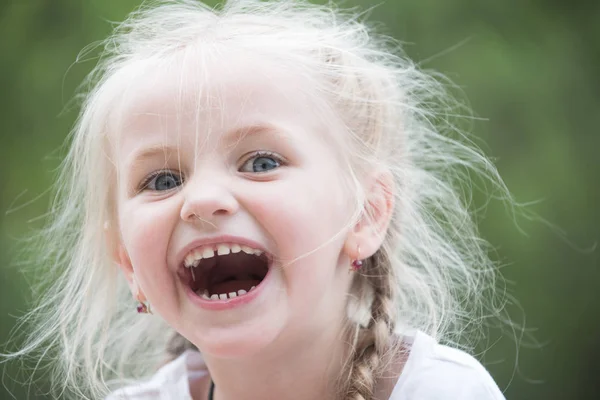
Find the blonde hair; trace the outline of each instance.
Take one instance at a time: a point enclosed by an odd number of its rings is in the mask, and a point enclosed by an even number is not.
[[[241,0],[228,2],[218,11],[193,0],[174,0],[147,4],[130,15],[105,42],[98,65],[87,80],[88,90],[57,185],[58,194],[51,210],[52,220],[42,235],[39,265],[47,267],[46,275],[55,279],[34,310],[24,318],[34,323],[27,345],[12,357],[36,352],[57,359],[55,386],[62,394],[71,393],[81,398],[100,398],[112,387],[150,373],[160,363],[167,343],[175,354],[187,347],[160,318],[131,318],[131,296],[110,257],[110,244],[105,241],[104,223],[112,218],[111,163],[103,151],[106,147],[109,115],[119,94],[118,74],[135,64],[167,59],[188,46],[201,47],[208,42],[273,56],[282,64],[299,68],[308,76],[325,103],[344,124],[347,135],[342,152],[349,171],[347,182],[355,194],[356,212],[352,219],[370,215],[361,178],[374,167],[391,171],[395,185],[395,210],[383,245],[356,276],[350,297],[349,326],[353,349],[337,387],[340,399],[371,399],[376,382],[399,344],[395,337],[421,329],[444,343],[463,347],[469,333],[477,333],[483,314],[496,312],[490,306],[494,288],[494,267],[467,207],[474,177],[489,185],[509,202],[510,196],[492,163],[452,124],[453,116],[461,107],[450,99],[440,78],[424,72],[404,56],[397,42],[374,33],[355,12],[290,0],[272,1]]]

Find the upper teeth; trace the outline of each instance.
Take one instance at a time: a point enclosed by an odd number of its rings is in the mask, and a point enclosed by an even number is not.
[[[239,253],[241,250],[245,253],[259,256],[264,252],[244,245],[232,244],[213,244],[200,247],[193,250],[185,257],[184,266],[188,268],[192,267],[197,267],[202,259],[215,257],[215,251],[217,255],[226,255],[232,253]]]

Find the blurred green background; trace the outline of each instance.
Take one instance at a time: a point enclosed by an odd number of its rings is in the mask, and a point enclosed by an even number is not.
[[[479,355],[509,399],[600,399],[600,276],[598,251],[591,251],[600,236],[600,188],[598,184],[600,139],[600,1],[517,0],[489,1],[481,0],[389,0],[372,11],[368,19],[385,23],[387,33],[405,42],[407,53],[426,68],[442,72],[461,88],[478,118],[469,127],[482,142],[484,151],[494,159],[509,187],[520,202],[536,202],[529,207],[553,225],[518,217],[516,223],[500,203],[492,201],[480,223],[482,233],[495,247],[509,291],[521,304],[507,307],[513,321],[526,326],[531,337],[521,341],[492,328],[488,341],[479,346],[487,352]],[[76,117],[78,107],[68,107],[78,85],[95,61],[75,62],[80,50],[89,43],[103,39],[111,29],[111,21],[119,21],[139,4],[139,0],[4,0],[0,6],[0,319],[0,344],[4,343],[29,300],[35,297],[20,272],[19,240],[41,224],[49,202],[48,191],[62,154],[59,150]],[[18,399],[48,398],[33,388],[24,388],[13,380],[19,366],[12,364],[4,372],[0,393],[0,400],[11,398],[8,389]],[[354,0],[345,5],[373,6],[375,2]],[[29,374],[21,370],[21,380]]]

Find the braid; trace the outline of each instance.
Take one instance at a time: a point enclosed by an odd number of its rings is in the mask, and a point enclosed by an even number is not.
[[[347,388],[341,392],[346,394],[343,399],[362,400],[369,400],[373,398],[377,381],[387,365],[392,352],[395,310],[393,305],[394,293],[394,277],[390,262],[381,249],[369,259],[365,260],[364,273],[359,279],[364,279],[364,285],[370,286],[373,291],[373,297],[371,307],[371,318],[366,328],[356,327],[359,336],[350,361]]]

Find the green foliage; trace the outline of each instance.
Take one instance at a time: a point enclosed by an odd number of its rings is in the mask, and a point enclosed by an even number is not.
[[[511,337],[492,327],[489,340],[480,347],[487,352],[481,358],[510,399],[600,399],[598,360],[600,356],[600,303],[596,294],[600,280],[598,252],[588,251],[600,236],[599,186],[600,112],[600,4],[596,1],[481,1],[453,0],[389,1],[372,9],[368,19],[383,22],[388,34],[405,42],[407,53],[425,68],[441,71],[460,87],[478,117],[469,129],[485,143],[484,150],[495,159],[503,177],[519,202],[535,202],[529,207],[551,223],[512,217],[499,202],[492,201],[479,222],[484,237],[497,247],[496,255],[509,289],[521,306],[507,304],[509,315],[516,323],[525,324],[539,344],[532,346],[532,338]],[[48,191],[63,152],[61,146],[78,113],[70,101],[83,77],[93,66],[94,60],[77,60],[81,48],[108,35],[112,21],[119,21],[139,4],[137,0],[85,0],[9,1],[0,5],[0,91],[0,136],[0,344],[6,341],[25,305],[33,296],[19,270],[25,266],[20,262],[18,240],[40,225],[49,202]],[[17,399],[46,397],[11,381],[11,376],[27,380],[28,371],[18,364],[9,364],[0,393],[0,399],[9,399],[8,388]],[[354,0],[343,5],[373,6],[370,0]],[[475,196],[475,206],[484,205],[481,192]]]

